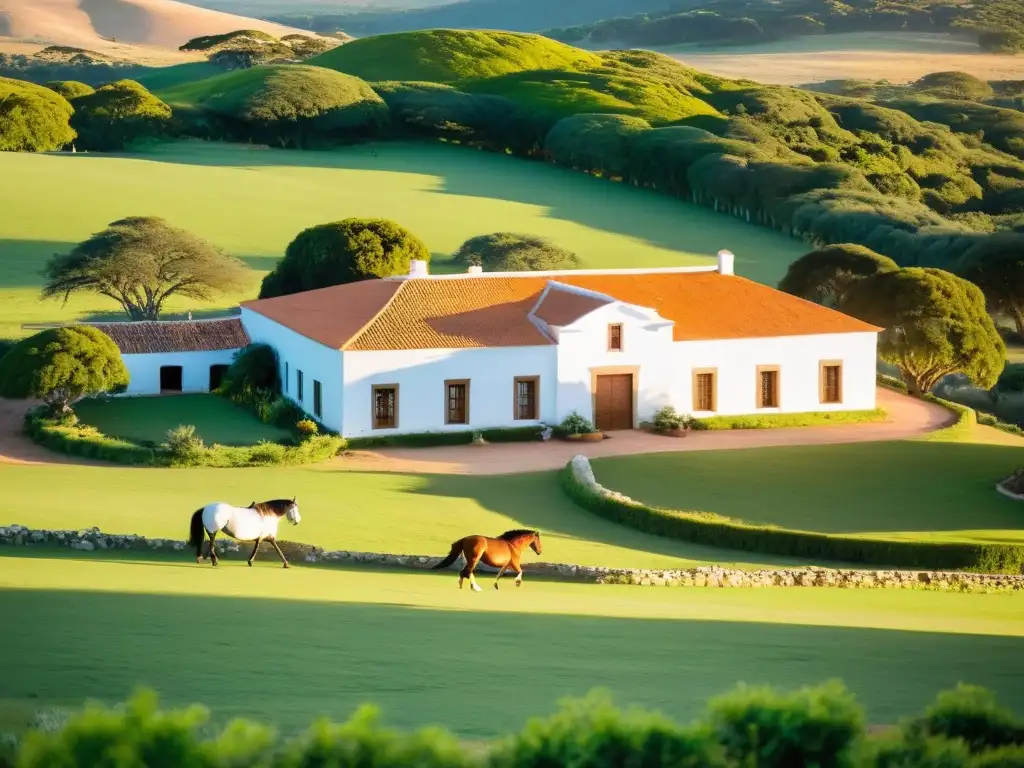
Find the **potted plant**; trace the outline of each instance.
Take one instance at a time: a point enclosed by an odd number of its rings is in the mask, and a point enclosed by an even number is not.
[[[688,415],[678,413],[671,405],[663,407],[656,412],[649,426],[651,430],[658,434],[674,437],[686,437],[692,429],[693,418]]]
[[[561,436],[567,440],[588,442],[603,440],[604,436],[602,432],[596,430],[591,422],[574,410],[565,418],[559,426],[558,431]]]

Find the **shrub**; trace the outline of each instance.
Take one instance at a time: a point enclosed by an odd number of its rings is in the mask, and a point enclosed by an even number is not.
[[[538,426],[511,428],[498,428],[479,430],[464,430],[444,432],[411,433],[347,439],[348,447],[354,449],[365,449],[389,446],[418,447],[430,447],[471,444],[475,434],[481,435],[485,441],[492,443],[527,442],[541,439],[542,427]]]
[[[286,451],[286,447],[282,444],[264,440],[263,439],[249,449],[248,463],[254,465],[272,466],[285,463]]]
[[[807,559],[818,559],[893,567],[939,570],[965,570],[995,573],[1024,573],[1024,547],[1018,545],[864,539],[750,524],[698,511],[681,511],[657,508],[638,502],[599,493],[574,478],[570,463],[562,472],[561,479],[564,490],[580,506],[606,519],[647,533],[709,546]]]
[[[693,422],[692,416],[679,413],[673,406],[665,406],[657,411],[653,416],[651,424],[653,429],[658,432],[663,432],[691,427]]]
[[[776,428],[791,428],[815,426],[833,423],[861,423],[881,420],[886,417],[886,412],[882,409],[857,411],[834,411],[781,414],[722,416],[691,419],[691,426],[697,430],[769,429]]]
[[[180,425],[168,431],[166,437],[166,441],[161,447],[168,455],[172,461],[193,465],[199,463],[208,451],[201,437],[196,434],[196,427],[192,425]]]
[[[540,237],[514,233],[500,232],[471,238],[462,244],[452,258],[457,264],[482,266],[486,272],[537,271],[573,269],[580,267],[580,260],[575,254]]]
[[[908,388],[905,382],[898,378],[882,373],[876,373],[876,381],[878,385],[907,394],[908,394]]]
[[[300,435],[307,436],[312,436],[318,434],[318,427],[316,423],[310,419],[305,418],[298,421],[295,425],[295,429]]]
[[[265,392],[277,395],[281,390],[278,356],[270,345],[257,343],[249,345],[238,352],[224,376],[218,393],[234,400],[254,397],[254,393]]]
[[[940,693],[935,701],[922,716],[911,721],[904,727],[910,735],[938,736],[962,740],[974,754],[993,748],[1024,745],[1024,725],[1018,722],[1009,710],[1000,706],[991,692],[978,687],[961,684],[955,689]]]
[[[593,424],[574,409],[570,414],[565,417],[558,427],[559,434],[568,436],[593,433],[596,431]]]
[[[793,766],[823,766],[836,767],[850,765],[855,744],[864,733],[864,715],[852,695],[841,683],[833,682],[816,688],[806,688],[788,695],[780,695],[767,688],[741,688],[734,692],[715,699],[710,703],[709,712],[712,731],[716,740],[724,747],[731,765],[755,765],[759,768],[789,768]]]
[[[93,427],[79,425],[73,416],[58,420],[47,418],[45,408],[37,408],[27,412],[23,429],[26,435],[36,443],[56,452],[84,458],[101,460],[124,465],[152,465],[155,460],[155,453],[151,448],[104,435]]]

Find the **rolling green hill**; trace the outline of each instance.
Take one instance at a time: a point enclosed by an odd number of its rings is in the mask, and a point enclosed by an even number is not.
[[[601,65],[601,57],[540,36],[502,32],[467,31],[436,29],[406,34],[385,35],[353,41],[312,59],[308,63],[355,75],[369,81],[401,80],[412,81],[452,82],[535,70],[592,68]]]

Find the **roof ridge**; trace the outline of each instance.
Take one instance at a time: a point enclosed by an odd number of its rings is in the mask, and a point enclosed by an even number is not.
[[[394,281],[399,283],[398,287],[388,299],[371,318],[344,342],[338,347],[339,351],[345,350],[352,344],[375,323],[380,316],[387,310],[399,295],[411,281]]]
[[[592,298],[605,300],[609,303],[627,303],[609,294],[586,288],[568,283],[563,283],[550,278],[547,282],[548,286],[570,293],[586,296]]]

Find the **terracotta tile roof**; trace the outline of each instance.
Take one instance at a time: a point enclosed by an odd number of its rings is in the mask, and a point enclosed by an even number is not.
[[[528,317],[549,282],[562,283],[604,294],[626,303],[651,308],[674,323],[673,337],[676,341],[751,338],[857,332],[879,332],[880,328],[747,279],[715,272],[658,272],[636,273],[610,271],[598,274],[542,274],[368,281],[242,304],[330,347],[354,351],[547,345],[553,343]],[[572,321],[603,304],[598,298],[578,297],[565,291],[551,291],[536,314],[552,324]]]
[[[250,340],[239,318],[234,317],[226,319],[193,321],[158,321],[95,323],[89,325],[104,332],[114,340],[122,354],[136,354],[224,350],[241,348],[249,344]]]
[[[300,334],[334,349],[340,349],[354,337],[384,309],[402,286],[402,282],[374,279],[274,298],[243,302],[241,306],[256,312],[290,328]]]
[[[534,311],[534,315],[550,325],[557,326],[564,326],[572,323],[594,310],[612,302],[608,299],[558,288],[557,283],[553,283],[552,289],[548,291]]]
[[[492,278],[435,280],[427,278],[390,282],[403,286],[391,302],[364,331],[342,348],[349,350],[378,350],[489,347],[548,345],[554,343],[530,321],[528,315],[546,284],[543,278]]]

